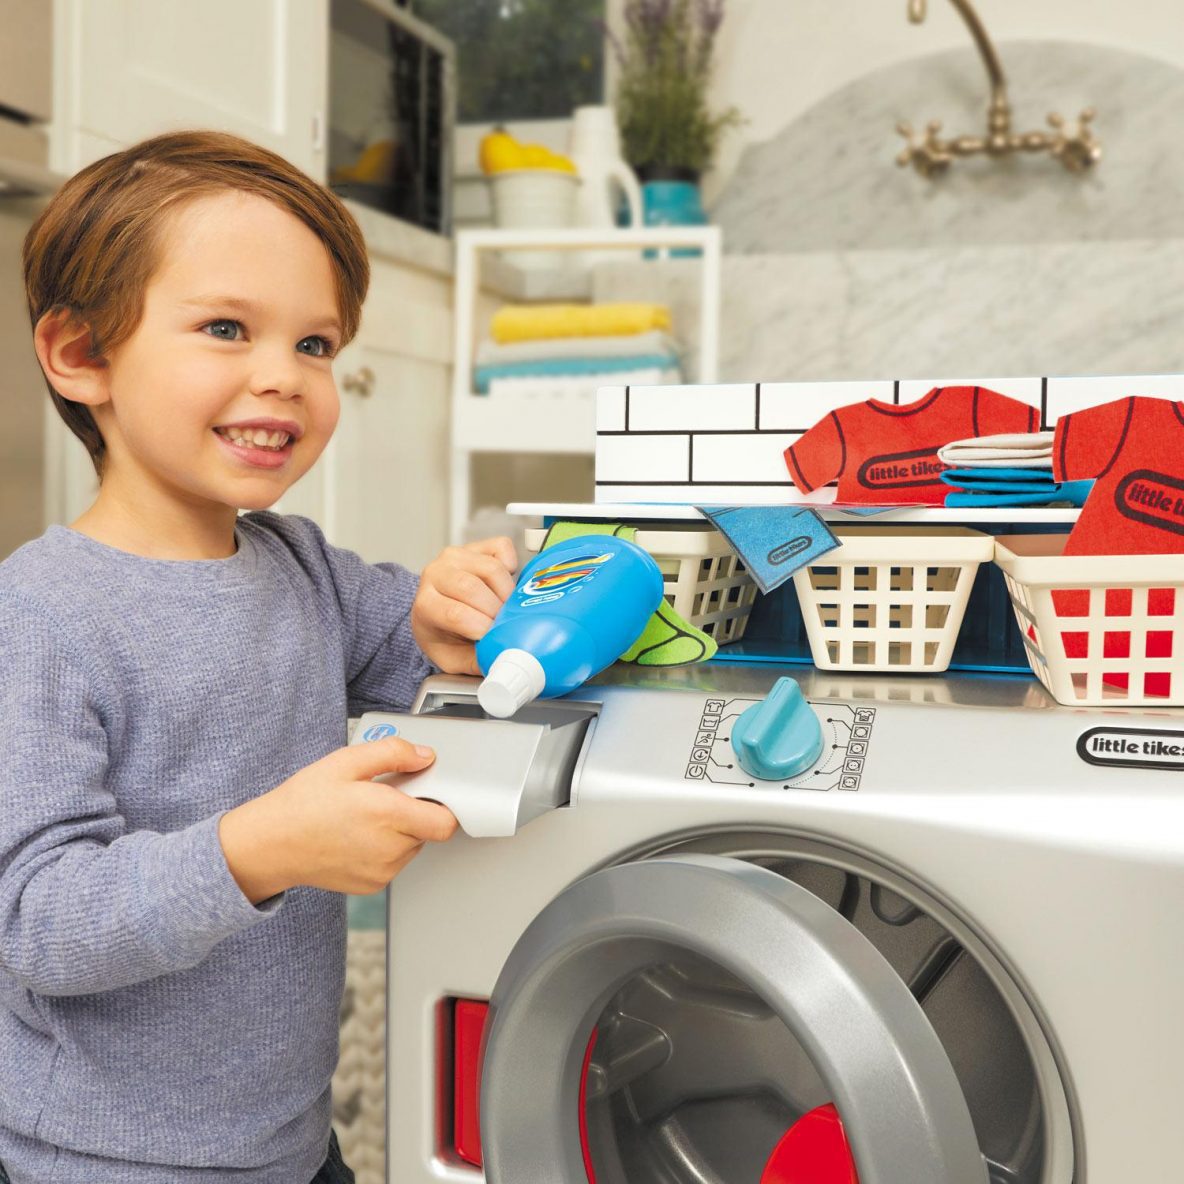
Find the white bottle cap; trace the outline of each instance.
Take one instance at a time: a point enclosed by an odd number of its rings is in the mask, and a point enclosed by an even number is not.
[[[527,650],[509,648],[498,655],[478,689],[478,701],[484,711],[497,718],[510,718],[521,707],[537,698],[545,687],[545,673],[539,661]]]

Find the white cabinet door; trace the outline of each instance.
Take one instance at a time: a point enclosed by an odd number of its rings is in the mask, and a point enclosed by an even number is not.
[[[75,134],[87,133],[126,145],[168,129],[213,128],[238,133],[279,153],[320,181],[325,175],[324,117],[327,89],[328,0],[142,0],[64,0],[62,30],[68,31],[74,91],[67,121]]]
[[[445,546],[447,529],[446,480],[449,391],[447,370],[429,360],[373,344],[355,344],[342,351],[335,369],[342,402],[341,421],[325,455],[326,511],[323,524],[332,542],[356,551],[369,562],[394,560],[418,571]]]

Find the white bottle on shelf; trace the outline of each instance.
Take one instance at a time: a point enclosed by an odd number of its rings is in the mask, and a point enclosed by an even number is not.
[[[641,190],[632,169],[622,158],[615,114],[610,106],[584,106],[574,109],[568,154],[576,167],[582,183],[576,201],[575,226],[595,229],[615,227],[619,192],[623,193],[628,206],[631,226],[641,228],[643,216]],[[624,261],[629,255],[619,251],[589,251],[578,254],[578,264],[589,267],[603,261]]]

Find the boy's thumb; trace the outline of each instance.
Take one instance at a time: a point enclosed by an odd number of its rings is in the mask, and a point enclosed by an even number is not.
[[[369,779],[384,773],[417,771],[435,760],[435,752],[427,746],[416,745],[402,738],[389,736],[375,740],[348,746],[338,751],[346,774],[357,779]]]

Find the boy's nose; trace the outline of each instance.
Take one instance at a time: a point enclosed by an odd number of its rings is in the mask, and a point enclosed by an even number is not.
[[[304,377],[299,363],[291,351],[261,350],[252,356],[251,363],[252,369],[248,387],[255,395],[276,394],[285,399],[303,393]]]

